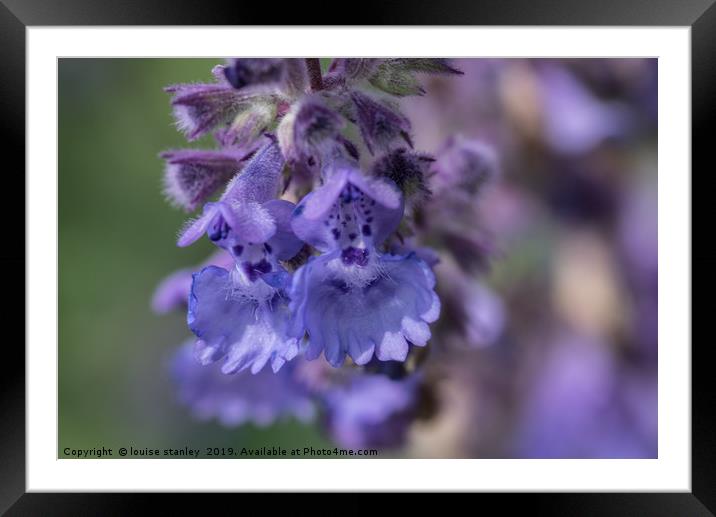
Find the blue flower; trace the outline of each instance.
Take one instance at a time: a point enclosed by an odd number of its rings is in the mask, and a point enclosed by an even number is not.
[[[151,305],[153,310],[159,314],[165,314],[180,308],[186,310],[189,295],[193,279],[193,270],[188,268],[183,268],[172,273],[162,280],[155,290],[152,299]],[[200,267],[205,267],[209,265],[213,265],[228,268],[234,265],[234,261],[231,255],[223,250],[218,250],[204,261]]]
[[[229,270],[211,265],[193,275],[187,318],[188,325],[198,338],[195,345],[196,358],[204,365],[225,358],[221,371],[227,374],[249,368],[256,374],[270,361],[273,370],[277,371],[298,353],[298,338],[287,334],[289,317],[286,291],[290,280],[289,275],[278,261],[292,258],[303,245],[290,229],[290,217],[295,205],[287,201],[275,199],[279,175],[284,162],[276,144],[272,142],[262,149],[228,187],[226,192],[217,203],[206,203],[203,215],[186,229],[179,240],[179,245],[188,245],[206,233],[213,242],[230,253],[235,263]]]
[[[205,204],[202,215],[194,221],[190,221],[181,232],[177,244],[181,247],[188,246],[206,234],[217,245],[231,252],[234,246],[267,242],[272,239],[271,245],[276,248],[275,252],[279,259],[288,259],[297,253],[301,246],[300,240],[295,237],[289,226],[293,204],[287,201],[276,199],[280,181],[280,176],[285,163],[278,145],[272,140],[257,151],[241,172],[234,177],[219,200]]]
[[[285,368],[276,374],[266,370],[256,375],[251,375],[246,372],[233,375],[223,375],[215,366],[203,366],[194,361],[191,342],[187,342],[176,352],[171,364],[171,371],[181,403],[190,407],[192,412],[197,418],[205,420],[216,418],[224,426],[237,426],[249,422],[262,426],[269,425],[279,418],[292,416],[302,421],[309,421],[314,415],[314,406],[306,391],[294,378],[293,368]]]
[[[344,163],[330,171],[325,185],[305,197],[294,211],[291,225],[298,236],[324,253],[299,269],[294,276],[291,292],[291,307],[294,317],[292,332],[299,337],[308,332],[309,342],[305,358],[314,360],[323,352],[328,362],[335,367],[341,366],[347,353],[356,364],[364,365],[375,356],[381,361],[406,359],[410,345],[425,346],[431,334],[428,324],[436,320],[439,314],[440,302],[434,291],[435,279],[428,265],[413,254],[398,256],[380,253],[377,248],[397,227],[402,217],[403,207],[402,199],[396,187],[387,181],[365,178],[358,169]]]
[[[385,375],[364,373],[355,375],[344,386],[338,386],[326,391],[322,398],[325,406],[326,415],[325,423],[333,440],[345,447],[381,447],[390,448],[399,446],[404,443],[408,429],[415,416],[419,387],[419,377],[417,373],[400,380],[392,380]]]
[[[212,265],[194,274],[187,317],[188,326],[198,338],[195,344],[195,355],[198,361],[205,365],[225,358],[221,371],[228,374],[250,368],[252,373],[258,373],[269,361],[274,372],[278,371],[285,363],[296,356],[299,350],[298,339],[287,334],[289,317],[287,300],[281,283],[287,281],[285,272],[280,272],[267,279],[263,278],[270,266],[269,262],[262,262],[250,268],[237,266],[230,271]]]
[[[519,457],[535,458],[657,458],[656,386],[648,383],[639,390],[616,366],[611,344],[590,336],[568,332],[555,336],[528,386],[528,391],[517,419],[514,446]]]

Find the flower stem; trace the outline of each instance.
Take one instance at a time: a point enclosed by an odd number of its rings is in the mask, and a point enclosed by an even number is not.
[[[323,84],[320,63],[319,59],[315,58],[305,58],[307,68],[310,82],[311,90],[316,91],[323,89]]]

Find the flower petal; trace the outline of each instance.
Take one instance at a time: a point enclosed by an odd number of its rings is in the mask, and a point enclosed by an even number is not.
[[[276,229],[275,233],[268,242],[272,249],[272,253],[280,260],[288,260],[295,256],[303,246],[303,242],[295,235],[291,227],[291,218],[295,207],[294,203],[284,200],[277,199],[269,201],[262,206],[271,216],[275,222]]]
[[[402,380],[392,380],[386,376],[373,374],[354,374],[345,385],[332,387],[322,395],[326,408],[326,416],[325,421],[332,438],[344,447],[393,447],[401,445],[404,441],[410,424],[414,418],[421,378],[415,374]]]
[[[246,203],[236,202],[229,207],[226,203],[220,203],[222,215],[231,228],[236,238],[243,242],[252,243],[262,243],[268,241],[276,232],[276,223],[270,212],[265,208],[257,203],[252,202]]]
[[[269,303],[258,303],[233,291],[229,271],[211,265],[195,275],[190,296],[187,320],[190,328],[198,338],[195,348],[197,359],[204,365],[226,357],[221,369],[227,375],[250,367],[252,373],[257,373],[270,361],[275,371],[298,354],[298,340],[287,335],[289,317],[287,302],[278,295]]]
[[[353,206],[354,213],[348,217],[355,217],[360,223],[354,233],[361,234],[371,245],[378,245],[388,237],[398,226],[402,218],[404,208],[402,195],[395,185],[388,180],[365,177],[355,166],[344,163],[331,167],[327,172],[327,179],[324,185],[304,198],[295,209],[291,224],[295,234],[300,238],[323,252],[333,250],[340,246],[339,239],[340,232],[337,202],[349,183],[360,192],[360,206]]]
[[[190,408],[195,417],[205,420],[215,418],[223,425],[232,427],[249,422],[262,426],[270,424],[282,417],[294,417],[305,423],[315,416],[315,409],[307,390],[296,378],[296,368],[289,365],[277,373],[265,369],[254,376],[247,372],[224,376],[215,365],[203,366],[197,363],[193,357],[191,342],[187,342],[178,349],[170,364],[172,377],[175,383],[179,401]]]
[[[322,251],[327,251],[333,248],[334,239],[329,226],[325,223],[337,199],[347,182],[347,172],[334,176],[331,180],[302,199],[293,212],[291,226],[297,237]]]
[[[374,354],[380,360],[405,361],[409,348],[409,342],[424,347],[430,336],[429,324],[438,318],[441,303],[434,291],[434,277],[428,266],[413,254],[402,257],[384,255],[378,258],[377,270],[381,274],[368,284],[351,286],[337,273],[341,259],[334,252],[312,260],[297,273],[291,293],[293,307],[309,335],[309,344],[306,357],[310,359],[318,356],[322,349],[328,362],[337,367],[343,363],[346,353],[358,364],[366,364]]]
[[[281,175],[285,162],[278,144],[272,140],[258,150],[254,156],[249,160],[240,174],[236,175],[234,179],[230,182],[221,198],[222,201],[232,202],[237,201],[263,203],[275,198],[278,192]]]
[[[190,245],[202,237],[207,230],[212,220],[217,213],[219,209],[216,203],[207,203],[204,207],[203,213],[199,218],[188,221],[184,228],[180,233],[177,243],[178,247],[185,247]]]

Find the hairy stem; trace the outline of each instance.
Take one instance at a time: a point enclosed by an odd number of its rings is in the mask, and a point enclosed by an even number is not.
[[[323,83],[321,70],[320,63],[319,59],[315,58],[305,58],[307,68],[310,82],[311,90],[316,91],[323,89]]]

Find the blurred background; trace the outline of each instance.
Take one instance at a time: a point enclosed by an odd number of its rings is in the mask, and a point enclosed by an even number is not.
[[[498,179],[480,200],[480,223],[489,239],[492,258],[480,281],[495,301],[489,325],[472,330],[491,335],[481,346],[454,346],[435,389],[436,412],[412,426],[407,444],[388,454],[411,457],[657,457],[657,61],[648,59],[510,60],[471,59],[454,61],[463,77],[424,77],[426,96],[406,99],[401,104],[413,124],[416,150],[436,153],[450,134],[479,139],[495,149],[502,168]],[[164,202],[160,150],[187,146],[172,124],[168,96],[161,88],[172,83],[211,80],[210,70],[222,59],[61,59],[59,68],[59,457],[64,448],[121,447],[247,446],[322,447],[332,444],[317,425],[302,424],[290,419],[265,428],[248,425],[228,430],[214,422],[198,422],[179,404],[166,365],[187,334],[184,314],[157,316],[149,308],[157,282],[174,270],[199,264],[212,250],[206,239],[189,248],[177,249],[174,236],[188,216]],[[191,146],[212,146],[201,140]]]

